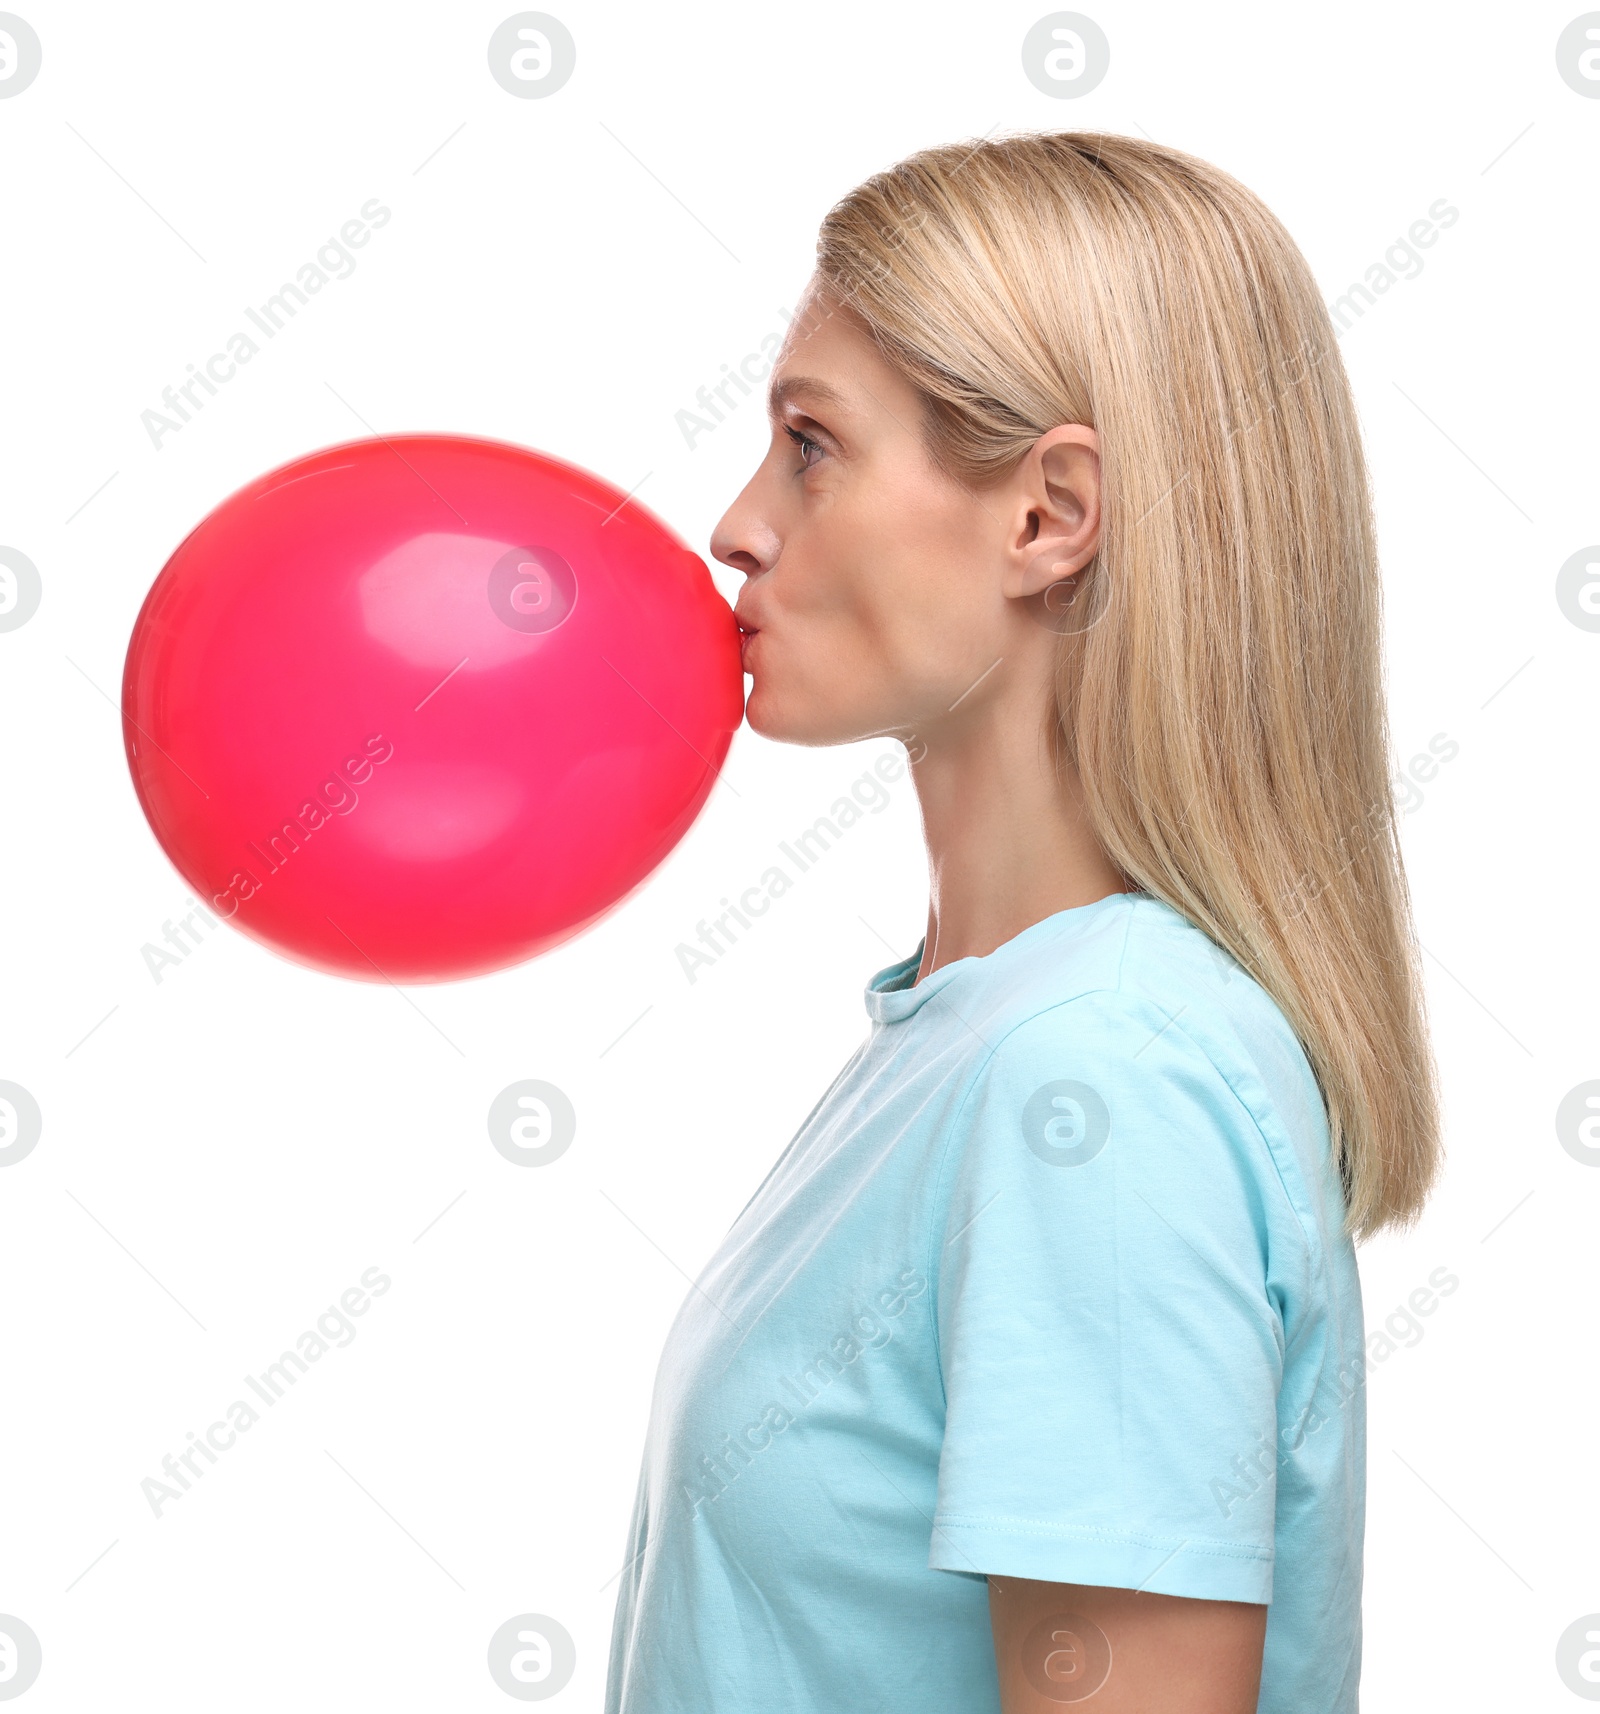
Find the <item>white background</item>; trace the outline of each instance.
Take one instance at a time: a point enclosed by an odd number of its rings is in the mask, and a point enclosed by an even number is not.
[[[1576,1708],[1554,1669],[1559,1634],[1600,1605],[1594,1428],[1599,1175],[1558,1146],[1557,1101],[1600,1070],[1595,697],[1600,636],[1568,622],[1554,596],[1559,565],[1597,539],[1594,189],[1600,109],[1556,75],[1564,7],[1091,4],[1112,45],[1108,78],[1083,99],[1050,99],[1024,77],[1018,50],[1041,5],[741,4],[735,11],[551,0],[578,44],[576,75],[549,99],[515,100],[489,77],[485,45],[510,8],[387,3],[135,7],[13,0],[44,43],[38,81],[0,108],[4,416],[0,418],[0,538],[40,567],[43,605],[0,643],[0,777],[6,811],[0,1071],[39,1100],[43,1141],[0,1179],[0,1602],[44,1642],[29,1708],[506,1707],[484,1664],[489,1635],[514,1613],[552,1614],[577,1640],[578,1671],[554,1706],[595,1710],[657,1349],[692,1275],[866,1028],[861,987],[921,934],[927,891],[914,796],[905,781],[693,986],[673,950],[892,744],[806,752],[741,733],[701,820],[639,895],[577,943],[493,979],[399,991],[317,975],[222,929],[156,984],[140,952],[190,899],[138,813],[114,707],[131,621],[167,554],[207,511],[248,479],[307,450],[370,432],[437,429],[546,447],[639,494],[700,550],[765,442],[758,400],[688,448],[674,414],[781,326],[807,275],[817,220],[855,181],[917,147],[1013,128],[1101,129],[1147,136],[1215,161],[1261,194],[1301,245],[1331,302],[1443,196],[1460,219],[1343,334],[1380,500],[1392,717],[1402,763],[1443,732],[1460,745],[1403,823],[1448,1108],[1449,1171],[1419,1228],[1361,1251],[1371,1327],[1443,1265],[1461,1286],[1372,1376],[1364,1708]],[[338,1349],[157,1520],[139,1489],[369,1266],[394,1283]],[[158,452],[139,421],[374,195],[394,214],[338,280]],[[556,1082],[577,1105],[578,1141],[548,1168],[520,1171],[489,1147],[484,1114],[497,1091],[525,1076]]]

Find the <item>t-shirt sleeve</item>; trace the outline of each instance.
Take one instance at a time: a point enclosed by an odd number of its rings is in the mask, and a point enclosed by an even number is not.
[[[945,1187],[933,1236],[937,1333],[947,1409],[929,1564],[942,1569],[1261,1603],[1271,1600],[1277,1403],[1285,1349],[1282,1316],[1269,1282],[1267,1198],[1272,1194],[1273,1160],[1249,1111],[1181,1024],[1148,1001],[1103,991],[1039,1012],[999,1040],[958,1111],[940,1175]]]

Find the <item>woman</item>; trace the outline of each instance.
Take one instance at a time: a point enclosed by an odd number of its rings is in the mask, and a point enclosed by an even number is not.
[[[748,577],[738,603],[755,731],[813,746],[897,734],[910,754],[931,865],[928,931],[916,951],[869,981],[870,1031],[740,1215],[677,1316],[661,1364],[614,1635],[608,1707],[615,1714],[1023,1714],[1093,1697],[1097,1714],[1327,1714],[1356,1709],[1364,1490],[1364,1347],[1353,1239],[1415,1216],[1436,1169],[1437,1099],[1389,784],[1374,533],[1355,414],[1329,319],[1301,253],[1254,195],[1199,159],[1121,136],[1057,133],[924,151],[851,192],[823,222],[816,276],[772,374],[772,448],[717,529],[712,551]]]

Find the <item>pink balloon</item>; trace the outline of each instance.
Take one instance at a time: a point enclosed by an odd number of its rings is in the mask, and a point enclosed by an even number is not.
[[[233,493],[186,537],[155,580],[132,632],[123,681],[124,742],[140,803],[161,846],[207,907],[274,950],[329,972],[373,980],[422,983],[481,974],[531,958],[599,921],[642,884],[688,830],[710,793],[744,709],[738,626],[700,558],[646,509],[594,475],[552,457],[496,440],[416,433],[344,443],[294,460]]]

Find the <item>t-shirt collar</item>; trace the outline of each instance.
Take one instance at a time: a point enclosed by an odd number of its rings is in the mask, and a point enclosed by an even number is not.
[[[945,964],[919,982],[914,980],[927,942],[925,934],[911,954],[873,974],[863,993],[868,1016],[876,1023],[898,1023],[908,1019],[937,994],[950,985],[977,972],[997,972],[1015,954],[1039,940],[1047,938],[1136,896],[1128,892],[1115,892],[1083,906],[1069,907],[1035,922],[986,955],[970,955]]]

